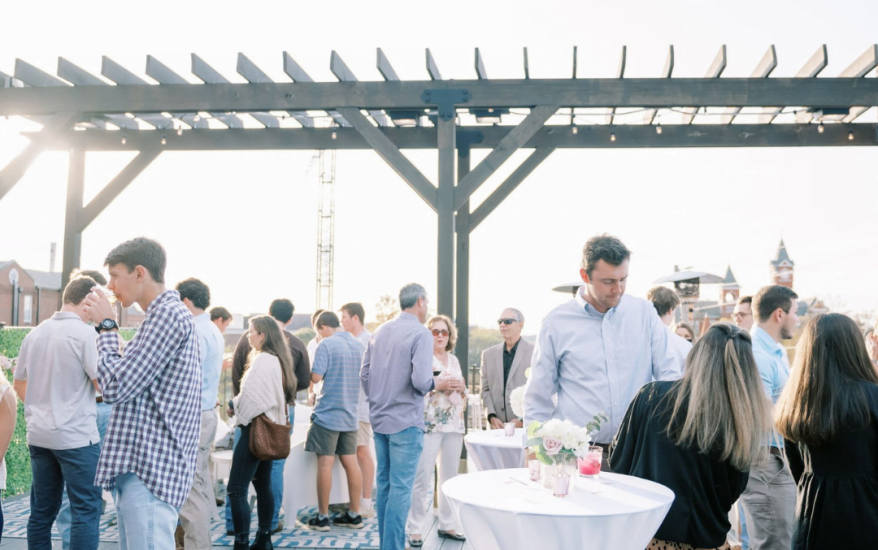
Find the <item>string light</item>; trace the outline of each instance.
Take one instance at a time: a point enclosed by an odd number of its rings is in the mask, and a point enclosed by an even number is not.
[[[121,144],[124,145],[128,144],[127,143],[127,139],[126,134],[123,129],[121,140]]]
[[[612,132],[611,133],[610,140],[611,142],[615,142],[616,140],[616,135],[614,131]]]
[[[166,145],[167,143],[166,135],[163,132],[161,140],[161,145]]]
[[[182,126],[179,126],[176,131],[176,132],[178,136],[182,136],[183,130]]]
[[[848,140],[853,141],[854,139],[854,134],[852,128],[849,131],[848,136]]]
[[[822,134],[823,132],[824,134],[825,128],[823,122],[821,121],[818,126],[818,132]]]
[[[578,133],[578,127],[574,124],[572,127],[571,131],[573,135],[577,135]]]
[[[662,131],[662,127],[660,123],[659,122],[656,126],[656,134],[661,135],[663,130]]]
[[[335,140],[336,138],[337,140],[337,135],[336,131],[333,131],[331,134],[331,139]]]

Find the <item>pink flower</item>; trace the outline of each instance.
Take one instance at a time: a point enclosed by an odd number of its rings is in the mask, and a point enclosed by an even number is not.
[[[560,439],[553,438],[549,437],[546,437],[541,441],[547,455],[552,456],[557,455],[561,451],[562,447],[562,443]]]

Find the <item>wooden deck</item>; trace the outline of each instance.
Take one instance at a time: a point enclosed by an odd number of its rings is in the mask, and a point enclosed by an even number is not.
[[[438,521],[435,517],[432,526],[426,536],[422,550],[472,550],[472,547],[467,543],[462,543],[438,537],[437,532],[437,525]],[[5,550],[27,550],[27,543],[26,539],[18,538],[7,538],[5,536],[0,544],[0,549]],[[119,550],[119,544],[115,542],[104,542],[99,545],[98,550]],[[224,546],[214,545],[213,548],[220,549],[229,549],[233,547],[229,546]],[[60,550],[61,546],[60,541],[55,541],[54,550]]]

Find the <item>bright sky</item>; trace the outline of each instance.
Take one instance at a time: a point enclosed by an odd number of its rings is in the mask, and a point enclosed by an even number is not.
[[[734,3],[682,1],[447,1],[435,5],[405,1],[362,3],[323,0],[309,13],[301,3],[252,0],[246,3],[90,1],[89,6],[56,0],[46,3],[17,2],[4,7],[5,30],[0,35],[0,71],[12,73],[16,56],[54,74],[59,54],[97,75],[104,54],[141,75],[149,53],[196,83],[189,73],[189,53],[196,52],[234,82],[244,81],[235,72],[236,53],[241,50],[278,81],[289,81],[282,73],[281,52],[286,50],[317,80],[334,81],[328,65],[334,48],[361,80],[379,80],[374,48],[382,47],[402,79],[425,80],[424,48],[430,47],[445,78],[474,79],[473,48],[480,47],[490,78],[522,78],[521,47],[529,47],[531,77],[570,77],[572,46],[579,46],[579,76],[612,77],[623,45],[628,45],[627,77],[651,77],[661,73],[669,43],[676,47],[675,77],[701,77],[723,43],[728,47],[727,77],[748,77],[769,46],[775,43],[780,64],[772,76],[792,76],[823,42],[828,45],[830,63],[823,76],[835,76],[874,42],[878,3],[838,0],[827,13],[825,1],[738,1]],[[746,294],[769,282],[768,263],[782,237],[796,266],[795,288],[803,297],[816,295],[856,311],[878,310],[877,257],[878,151],[867,147],[830,149],[557,150],[471,236],[471,322],[490,327],[504,307],[521,308],[535,333],[538,320],[566,297],[549,289],[577,279],[582,244],[593,234],[608,232],[619,236],[633,252],[628,293],[641,296],[676,264],[722,274],[730,263]],[[262,152],[258,153],[164,153],[83,234],[82,267],[99,268],[107,252],[118,243],[141,234],[158,239],[169,252],[168,283],[196,276],[212,287],[213,303],[238,312],[263,312],[274,297],[290,297],[302,313],[315,308],[317,170],[307,171],[312,152]],[[341,151],[338,155],[336,207],[335,307],[349,301],[363,301],[369,319],[380,294],[394,294],[409,280],[423,283],[436,301],[436,216],[375,153]],[[60,270],[67,171],[66,153],[45,153],[0,204],[0,260],[15,259],[27,268],[48,270],[50,242],[58,242]],[[121,153],[88,154],[86,202],[132,157]],[[39,127],[15,119],[0,122],[0,165],[6,164],[27,142],[17,132]],[[520,152],[477,193],[475,203],[487,196],[528,152]],[[436,153],[410,151],[405,153],[435,183]],[[718,298],[718,288],[705,287],[702,299]],[[876,122],[874,108],[860,120]]]

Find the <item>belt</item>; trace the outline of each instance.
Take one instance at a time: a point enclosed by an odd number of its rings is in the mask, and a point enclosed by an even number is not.
[[[783,450],[775,446],[770,446],[769,451],[770,454],[780,458],[783,458]]]
[[[97,403],[103,403],[103,399],[102,396],[96,396],[95,401]]]

